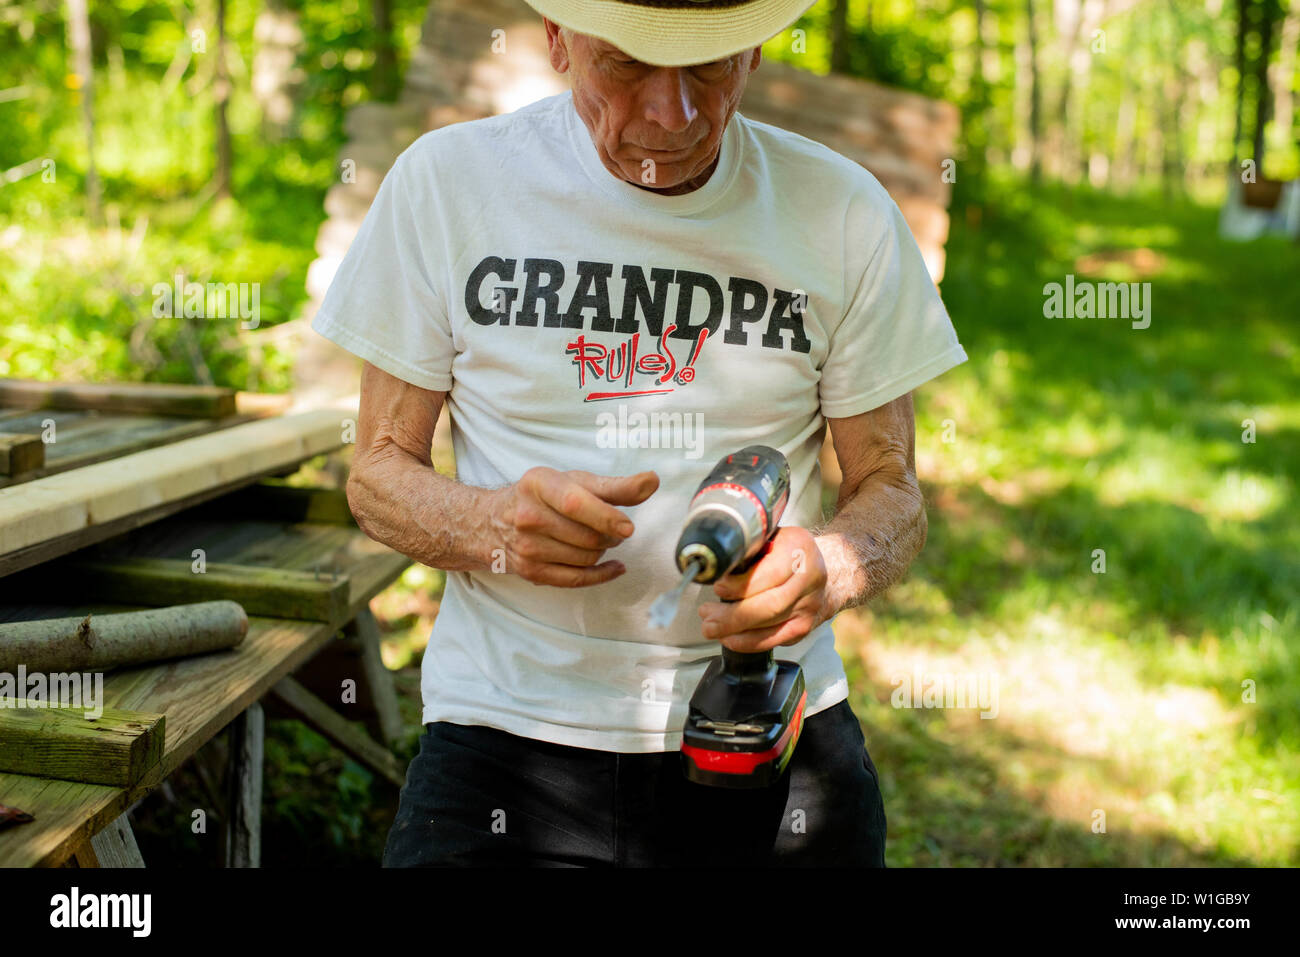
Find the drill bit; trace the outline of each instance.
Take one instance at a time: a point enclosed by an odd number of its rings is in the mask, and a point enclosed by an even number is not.
[[[674,620],[683,593],[686,587],[705,567],[702,558],[692,558],[688,563],[678,585],[660,595],[651,606],[649,616],[651,626],[655,628],[665,628]]]

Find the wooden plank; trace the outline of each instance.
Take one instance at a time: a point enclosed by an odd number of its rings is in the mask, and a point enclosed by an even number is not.
[[[392,674],[383,663],[380,645],[381,637],[378,624],[368,608],[363,608],[357,612],[347,629],[357,636],[360,644],[362,673],[374,708],[376,712],[382,740],[391,748],[402,737],[402,726]]]
[[[352,526],[246,520],[211,503],[211,508],[195,509],[138,530],[120,540],[101,546],[94,558],[111,562],[126,557],[155,557],[191,561],[194,548],[203,548],[209,569],[215,563],[282,568],[349,579],[348,609],[361,608],[413,562],[408,558],[365,536]],[[26,573],[30,576],[46,573],[44,568]]]
[[[220,418],[236,414],[236,390],[224,387],[146,383],[72,383],[0,378],[0,405],[16,408],[59,409],[93,409],[101,411],[157,413],[191,417]]]
[[[71,551],[251,482],[263,476],[342,446],[343,410],[321,409],[296,415],[260,420],[0,490],[0,575]]]
[[[371,739],[292,678],[287,677],[280,680],[272,689],[272,694],[306,723],[323,735],[351,757],[368,767],[400,789],[404,783],[404,773],[393,754]]]
[[[227,867],[260,868],[261,801],[262,797],[265,718],[262,707],[255,702],[232,722],[229,729],[228,794],[228,817],[225,830],[225,862]]]
[[[56,418],[55,441],[46,444],[46,459],[44,465],[31,473],[15,477],[0,475],[0,489],[77,468],[256,420],[257,416],[248,414],[213,420],[154,416],[100,416],[95,413],[43,412],[38,414]],[[60,418],[72,415],[91,416],[88,421],[69,428],[59,424]]]
[[[268,481],[264,481],[207,503],[199,510],[205,514],[224,513],[246,519],[333,524],[356,527],[356,521],[350,510],[345,490],[322,487],[297,487]]]
[[[85,708],[45,707],[42,702],[34,701],[0,708],[0,771],[70,780],[87,783],[128,787],[141,779],[148,770],[159,763],[164,749],[165,719],[162,714],[104,707],[98,718],[86,717],[92,702],[86,701]]]
[[[368,556],[356,564],[348,567],[348,577],[350,585],[349,608],[355,609],[365,607],[368,602],[397,578],[413,563],[409,558],[389,549],[383,552]]]
[[[45,463],[45,445],[39,434],[8,432],[0,432],[0,475],[12,476],[39,468]]]
[[[99,868],[100,864],[94,847],[90,838],[83,841],[62,866],[76,868]]]
[[[68,580],[76,581],[78,592],[88,598],[106,600],[129,596],[134,601],[160,606],[221,600],[237,601],[250,615],[341,623],[346,621],[350,586],[347,577],[284,569],[207,562],[203,573],[195,573],[192,560],[133,557],[106,559],[72,559],[51,565],[51,576],[42,587],[65,587]]]
[[[236,394],[236,406],[239,414],[261,418],[262,417],[285,414],[291,407],[295,397],[291,394],[258,393],[241,391]]]
[[[144,868],[145,866],[126,813],[123,813],[90,840],[97,866],[103,868]]]
[[[109,707],[166,712],[167,730],[163,759],[133,788],[127,789],[22,775],[0,773],[0,803],[23,807],[38,816],[35,822],[0,832],[0,866],[57,866],[100,829],[149,792],[252,703],[263,697],[275,682],[301,665],[332,639],[336,630],[325,624],[250,617],[250,632],[235,653],[179,660],[163,665],[124,669],[105,676],[104,699]],[[131,606],[119,606],[116,610],[133,610]]]

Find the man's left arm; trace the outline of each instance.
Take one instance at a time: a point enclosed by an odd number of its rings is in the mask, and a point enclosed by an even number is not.
[[[721,638],[727,646],[740,651],[759,651],[797,642],[843,609],[854,607],[885,591],[901,577],[926,542],[927,520],[915,470],[915,433],[913,400],[910,392],[878,408],[852,417],[828,419],[842,477],[835,513],[830,522],[815,531],[795,526],[782,527],[773,539],[768,553],[743,576],[727,576],[715,583],[715,595],[735,603],[713,602],[700,606],[704,637]]]
[[[834,447],[843,476],[833,519],[814,536],[828,568],[826,595],[830,614],[865,603],[899,580],[925,544],[928,524],[915,467],[915,434],[913,398],[911,392],[874,410],[847,418],[829,420]]]

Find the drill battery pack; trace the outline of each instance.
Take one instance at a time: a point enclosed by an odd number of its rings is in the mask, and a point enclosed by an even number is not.
[[[733,788],[755,788],[768,786],[779,779],[790,760],[801,731],[807,697],[803,673],[795,662],[775,661],[771,653],[740,655],[724,647],[722,655],[713,659],[692,696],[681,749],[686,778],[696,783]]]

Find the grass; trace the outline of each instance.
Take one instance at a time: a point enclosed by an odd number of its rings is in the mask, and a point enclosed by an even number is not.
[[[883,782],[890,823],[889,861],[895,865],[1294,865],[1300,862],[1300,669],[1295,646],[1300,615],[1300,526],[1294,477],[1300,473],[1300,370],[1292,323],[1300,312],[1296,246],[1276,240],[1234,245],[1216,238],[1214,209],[1003,182],[977,217],[955,219],[943,294],[971,360],[918,392],[917,460],[931,519],[928,543],[905,580],[884,597],[841,619],[839,644],[853,681],[853,700]],[[1066,276],[1152,283],[1151,326],[1136,330],[1125,320],[1043,318],[1044,286]],[[948,672],[997,680],[997,716],[986,720],[973,709],[895,709],[890,696],[918,668],[923,681]]]

